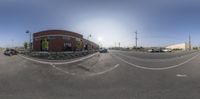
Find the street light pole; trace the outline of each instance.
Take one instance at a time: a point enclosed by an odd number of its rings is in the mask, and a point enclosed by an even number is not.
[[[135,47],[137,48],[137,43],[138,37],[137,36],[138,32],[136,30],[135,35],[135,45],[136,43]]]
[[[91,33],[87,38],[88,42],[90,40],[88,39],[92,37]]]
[[[89,44],[90,46],[89,42],[89,38],[92,37],[91,33],[87,38],[87,42],[88,40],[87,45],[87,49],[89,52]]]
[[[32,33],[28,30],[26,31],[27,35],[29,32],[30,36],[29,47],[29,52],[31,52],[31,47],[32,49],[31,44],[31,37]]]
[[[99,42],[99,48],[103,47],[101,46],[101,42]]]

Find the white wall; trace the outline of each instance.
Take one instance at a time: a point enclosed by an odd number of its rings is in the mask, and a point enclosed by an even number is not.
[[[181,44],[176,44],[168,46],[165,48],[172,49],[178,49],[187,50],[189,47],[189,45],[185,43],[179,43]]]

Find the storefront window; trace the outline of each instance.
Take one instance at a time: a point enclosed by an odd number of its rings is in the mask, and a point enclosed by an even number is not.
[[[54,36],[48,36],[49,41],[50,40],[55,39],[57,38]]]
[[[70,40],[70,37],[68,36],[63,36],[63,39],[66,40]]]
[[[72,44],[69,42],[64,42],[64,47],[65,51],[71,51],[72,49]]]
[[[80,41],[81,39],[80,38],[76,38],[76,41]]]

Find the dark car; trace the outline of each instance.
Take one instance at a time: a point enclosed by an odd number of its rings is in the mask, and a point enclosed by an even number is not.
[[[100,48],[99,51],[101,53],[107,53],[109,51],[105,48]]]
[[[7,49],[4,51],[4,55],[9,55],[7,56],[16,55],[19,53],[14,49]]]
[[[148,52],[153,53],[159,53],[163,52],[162,49],[157,48],[155,49],[149,49]]]

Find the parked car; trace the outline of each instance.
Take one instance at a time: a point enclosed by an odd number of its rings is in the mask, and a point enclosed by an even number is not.
[[[172,52],[172,50],[170,49],[162,49],[163,52]]]
[[[149,49],[148,52],[153,53],[158,53],[163,52],[162,49],[158,48],[154,49]]]
[[[16,55],[19,53],[14,49],[7,49],[4,51],[4,55],[9,55],[7,56]]]
[[[107,53],[109,51],[105,48],[100,48],[99,51],[101,53]]]
[[[149,53],[153,52],[153,49],[149,49],[148,52],[151,52]]]

